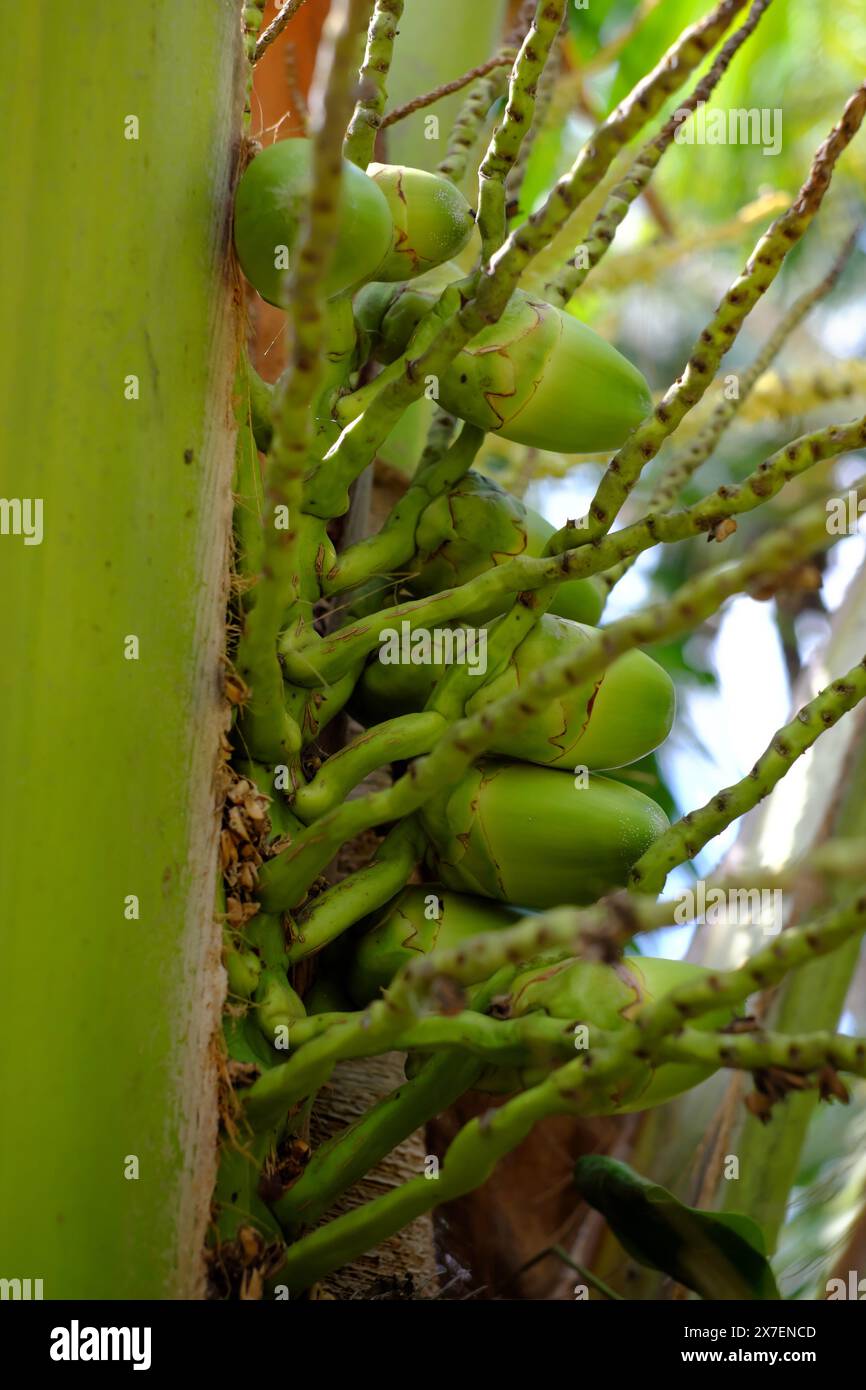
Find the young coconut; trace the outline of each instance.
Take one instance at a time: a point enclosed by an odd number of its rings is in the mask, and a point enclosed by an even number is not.
[[[618,657],[599,678],[567,690],[518,731],[498,736],[490,752],[554,768],[569,770],[581,765],[593,770],[616,769],[648,755],[666,739],[671,730],[676,707],[675,685],[666,671],[646,653],[634,649]],[[572,651],[576,654],[597,634],[594,628],[549,614],[542,617],[516,649],[504,670],[488,679],[467,702],[466,711],[470,714],[524,686],[534,672]]]
[[[446,287],[462,278],[461,268],[452,262],[447,262],[411,280],[393,283],[377,279],[363,286],[354,297],[353,306],[356,323],[368,340],[370,355],[384,365],[390,365],[404,352],[417,325],[435,306]]]
[[[474,214],[464,196],[454,184],[440,175],[408,166],[371,163],[366,172],[382,192],[390,210],[394,228],[391,248],[375,271],[376,281],[397,282],[411,279],[439,266],[463,250],[469,240],[475,225]]]
[[[499,320],[472,339],[455,358],[440,382],[440,404],[454,415],[514,442],[564,454],[618,448],[633,428],[653,410],[649,386],[640,371],[604,339],[572,315],[520,289],[513,294]],[[462,276],[458,266],[445,264],[415,281],[393,287],[385,283],[372,283],[355,298],[355,314],[360,328],[367,333],[376,358],[387,365],[403,354],[417,325],[436,306],[445,288]]]
[[[618,448],[635,426],[653,410],[648,384],[635,366],[595,332],[566,312],[519,290],[512,297],[500,319],[477,335],[457,356],[440,382],[440,404],[448,411],[469,422],[517,443],[565,454]]]
[[[575,778],[567,772],[520,763],[488,762],[474,767],[457,785],[433,798],[420,813],[435,870],[445,886],[538,910],[561,905],[586,905],[626,883],[630,868],[669,825],[665,812],[650,798],[631,788],[596,775]]]
[[[515,925],[521,914],[515,909],[453,892],[431,882],[421,886],[409,886],[369,921],[368,930],[358,940],[348,979],[350,994],[358,1007],[364,1007],[378,997],[404,965],[438,947],[450,947],[481,933]]]
[[[518,731],[498,735],[489,750],[491,754],[570,771],[579,765],[594,771],[621,768],[649,754],[665,740],[672,726],[676,705],[675,685],[662,667],[644,652],[634,651],[619,656],[600,677],[570,688]],[[542,616],[500,672],[491,671],[465,704],[468,714],[524,685],[535,671],[571,650],[577,654],[597,630],[550,614]],[[378,656],[367,665],[351,696],[350,707],[354,716],[367,725],[423,709],[445,665],[383,664]]]
[[[484,474],[470,470],[450,492],[435,499],[423,512],[416,531],[417,552],[409,564],[408,586],[417,596],[432,594],[464,583],[495,566],[522,554],[539,557],[555,527]],[[580,578],[560,584],[549,611],[586,623],[596,622],[602,610],[602,588],[594,578]],[[513,596],[497,600],[494,613],[512,604]]]
[[[688,962],[630,955],[614,965],[577,959],[531,967],[513,980],[508,999],[499,1002],[498,1014],[505,1017],[518,1017],[533,1012],[543,1012],[575,1028],[585,1025],[588,1051],[598,1043],[593,1033],[616,1033],[632,1021],[640,1007],[684,983],[692,983],[710,974],[708,969]],[[654,1068],[647,1064],[630,1074],[626,1084],[617,1083],[606,1096],[593,1096],[592,1113],[627,1113],[657,1106],[703,1082],[718,1069],[712,1065],[690,1062],[662,1064]],[[543,1079],[544,1069],[489,1068],[477,1084],[478,1089],[507,1093]],[[691,1027],[712,1032],[727,1026],[735,1011],[727,1006],[691,1020]]]
[[[312,142],[294,137],[267,146],[252,160],[240,179],[236,195],[234,229],[235,246],[244,274],[263,298],[274,305],[284,305],[286,277],[311,189]],[[353,163],[343,160],[339,228],[326,283],[329,294],[336,295],[368,279],[386,255],[395,234],[387,200],[377,184]]]

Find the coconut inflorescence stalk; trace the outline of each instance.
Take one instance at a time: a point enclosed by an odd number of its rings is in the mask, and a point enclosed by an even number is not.
[[[472,1087],[508,1097],[486,1122],[471,1121],[451,1144],[439,1184],[420,1179],[319,1227],[278,1259],[287,1288],[298,1291],[439,1203],[468,1191],[546,1114],[615,1114],[661,1104],[724,1065],[761,1067],[787,1047],[784,1038],[725,1049],[751,989],[862,932],[865,914],[859,901],[724,980],[676,962],[621,955],[656,910],[646,895],[726,820],[704,808],[693,827],[671,826],[656,800],[610,773],[643,759],[666,740],[675,719],[674,683],[647,648],[691,630],[735,594],[768,585],[831,544],[822,502],[758,541],[734,563],[706,570],[668,599],[600,628],[605,573],[651,545],[730,533],[733,516],[757,506],[805,470],[863,442],[862,420],[809,433],[774,455],[739,488],[724,485],[685,511],[646,516],[608,535],[642,469],[705,391],[723,354],[818,209],[834,166],[864,117],[866,88],[860,88],[816,158],[799,198],[765,235],[678,380],[655,409],[645,377],[615,346],[562,307],[579,280],[564,266],[547,300],[520,277],[606,177],[612,162],[721,42],[744,2],[723,0],[686,33],[600,127],[528,220],[507,222],[545,67],[557,47],[566,0],[524,6],[506,90],[481,166],[477,213],[457,178],[485,127],[504,69],[485,67],[458,117],[460,156],[437,173],[385,161],[387,145],[373,147],[386,113],[389,63],[399,39],[400,0],[332,3],[313,130],[257,153],[240,180],[234,222],[238,260],[255,290],[289,312],[289,365],[271,392],[251,376],[237,480],[239,674],[242,679],[235,770],[271,802],[254,835],[234,818],[226,957],[233,993],[225,1044],[243,1079],[232,1115],[268,1180],[262,1236],[293,1240],[406,1134]],[[544,452],[616,451],[588,517],[558,530],[474,465],[486,435]],[[404,1050],[411,1079],[279,1183],[279,1158],[339,1062]],[[361,478],[411,409],[427,398],[437,409],[411,479],[373,535],[357,525]],[[849,673],[752,780],[778,779],[818,731],[866,694],[861,674]],[[759,0],[686,105],[703,102],[768,7]],[[787,1052],[790,1070],[810,1082],[833,1051],[827,1040]],[[217,1231],[230,1245],[241,1221],[225,1179],[218,1190]],[[632,196],[645,189],[671,136],[667,126],[643,155]],[[595,230],[594,256],[619,223],[608,206]],[[370,20],[358,90],[350,77],[362,26]],[[727,790],[725,808],[754,804],[743,791]],[[347,735],[335,717],[347,708],[361,726]]]

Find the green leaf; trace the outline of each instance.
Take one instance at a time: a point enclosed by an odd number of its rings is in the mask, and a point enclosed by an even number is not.
[[[602,1156],[587,1156],[576,1162],[573,1181],[584,1199],[603,1215],[626,1252],[641,1265],[665,1273],[708,1300],[768,1300],[781,1298],[766,1256],[760,1227],[745,1215],[708,1213],[686,1206],[664,1188],[640,1176],[622,1162]]]

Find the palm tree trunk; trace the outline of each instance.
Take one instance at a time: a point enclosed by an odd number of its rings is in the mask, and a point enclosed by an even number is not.
[[[45,1298],[192,1297],[203,1287],[201,1253],[214,1175],[217,1103],[215,1034],[224,987],[214,901],[218,820],[216,778],[226,717],[222,683],[233,444],[232,386],[240,323],[230,252],[230,199],[240,142],[244,71],[239,0],[135,0],[135,4],[46,2],[6,14],[0,85],[16,120],[0,155],[6,204],[0,230],[0,261],[4,268],[0,415],[7,468],[2,491],[33,517],[42,506],[43,535],[0,534],[6,677],[0,748],[4,780],[0,827],[4,861],[4,1042],[0,1072],[3,1276],[42,1278]]]

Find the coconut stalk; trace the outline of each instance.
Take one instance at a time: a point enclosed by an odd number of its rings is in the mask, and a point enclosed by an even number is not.
[[[4,665],[15,677],[0,725],[6,980],[0,1090],[8,1137],[1,1150],[3,1275],[42,1278],[46,1299],[200,1297],[203,1287],[202,1250],[215,1171],[217,1080],[213,1042],[224,986],[214,905],[218,819],[214,786],[227,719],[222,687],[233,436],[231,401],[239,323],[230,255],[229,216],[243,105],[241,6],[234,0],[70,6],[52,1],[7,14],[0,75],[8,107],[22,116],[0,159],[9,200],[0,235],[6,281],[2,307],[4,494],[42,499],[44,533],[38,546],[6,534],[0,542],[0,576],[11,601],[4,621]]]
[[[468,6],[460,0],[438,0],[436,5],[419,5],[410,1],[405,6],[399,23],[400,37],[395,47],[388,80],[389,107],[398,108],[421,94],[440,87],[488,60],[500,41],[507,8],[506,0],[475,0]],[[387,160],[433,171],[444,155],[454,122],[468,93],[464,90],[447,94],[431,107],[418,110],[387,130]],[[436,118],[432,123],[425,120],[430,114]]]
[[[751,846],[748,863],[760,861],[771,866],[784,851],[789,858],[802,857],[833,836],[860,837],[866,834],[864,791],[866,784],[866,743],[861,709],[816,744],[788,789],[744,822],[736,857],[745,856],[744,844]],[[815,1097],[811,1092],[789,1097],[763,1124],[750,1115],[742,1118],[737,1146],[743,1175],[737,1185],[725,1184],[724,1199],[760,1221],[773,1247],[786,1214],[787,1196],[795,1180],[808,1126],[815,1111]],[[827,960],[814,964],[796,981],[788,981],[770,1006],[771,1025],[787,1031],[808,1016],[810,1027],[831,1028],[837,1026],[860,954],[853,943]],[[820,660],[802,674],[800,691],[813,689],[817,673],[864,641],[863,594],[866,577],[862,569],[852,584]],[[802,894],[794,898],[791,915],[793,923],[810,907],[810,897]],[[796,820],[791,818],[791,799],[801,809]],[[737,870],[747,880],[748,864]],[[832,885],[828,895],[832,902],[838,890]]]
[[[722,1205],[750,1215],[763,1226],[770,1250],[775,1246],[817,1098],[811,1091],[789,1096],[763,1124],[745,1112],[743,1078],[719,1075],[663,1111],[647,1117],[635,1147],[638,1167],[702,1206]],[[849,839],[863,834],[864,725],[860,709],[823,734],[762,803],[744,815],[738,837],[720,869],[741,885],[756,885],[791,862],[819,865],[823,844],[839,835]],[[860,952],[852,945],[813,965],[780,989],[769,1016],[773,1027],[788,1032],[807,1019],[809,1028],[836,1027]],[[866,623],[863,619],[866,572],[861,567],[833,621],[832,632],[814,662],[803,673],[794,694],[793,706],[801,706],[816,696],[822,677],[866,650]],[[730,968],[767,940],[760,926],[734,923],[697,930],[688,959],[718,969]],[[787,925],[795,925],[813,906],[818,878],[788,897]],[[739,1156],[740,1178],[725,1182],[720,1171],[727,1155]],[[640,1286],[647,1297],[656,1283],[643,1274]],[[598,1269],[608,1269],[604,1253]]]

